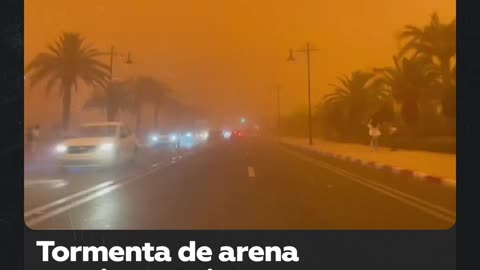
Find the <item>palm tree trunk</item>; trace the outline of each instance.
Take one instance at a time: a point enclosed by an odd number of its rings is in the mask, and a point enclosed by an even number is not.
[[[456,118],[456,89],[452,85],[450,58],[445,57],[440,59],[440,65],[443,84],[443,88],[442,90],[443,94],[442,103],[443,109],[443,113],[448,119],[447,121],[451,122],[452,118]]]
[[[70,122],[71,108],[71,90],[72,92],[71,86],[66,86],[63,93],[62,107],[62,126],[64,131],[67,131],[69,127]]]
[[[444,89],[448,89],[451,83],[451,77],[450,75],[451,71],[450,58],[446,57],[441,59],[440,60],[440,64],[442,79],[444,87]]]
[[[416,100],[406,100],[402,102],[402,109],[401,113],[403,118],[405,122],[409,128],[410,132],[409,133],[413,136],[419,135],[417,133],[419,112],[418,103]]]

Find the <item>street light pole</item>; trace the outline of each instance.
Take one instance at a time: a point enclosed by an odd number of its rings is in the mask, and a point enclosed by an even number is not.
[[[306,48],[307,49],[297,50],[297,52],[306,52],[307,56],[307,79],[308,101],[308,127],[309,145],[313,145],[312,128],[311,104],[311,89],[310,68],[310,53],[313,51],[320,51],[316,49],[312,49],[310,45],[310,42],[306,42]],[[295,59],[293,56],[293,51],[294,50],[290,49],[290,54],[287,60],[288,61],[294,61]]]
[[[311,145],[313,144],[312,133],[312,128],[311,109],[311,92],[310,73],[310,45],[308,41],[307,43],[307,47],[306,51],[307,55],[307,67],[308,95],[308,119],[309,139],[309,145]]]
[[[117,56],[125,56],[127,59],[125,61],[126,64],[131,64],[134,62],[131,60],[131,56],[129,51],[127,54],[117,53],[116,54],[114,46],[112,46],[109,52],[102,53],[102,55],[109,55],[110,57],[110,62],[109,71],[110,81],[114,80],[113,79],[113,65],[114,57]]]

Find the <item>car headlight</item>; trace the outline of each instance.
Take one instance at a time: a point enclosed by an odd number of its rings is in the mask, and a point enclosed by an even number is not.
[[[203,131],[200,135],[202,139],[207,139],[209,136],[209,132],[207,131]]]
[[[159,138],[157,135],[151,135],[150,138],[151,141],[156,142],[160,139]]]
[[[55,152],[59,153],[63,153],[66,152],[67,148],[64,144],[59,144],[55,146]]]
[[[109,151],[113,150],[114,146],[114,144],[110,143],[104,143],[106,144],[101,144],[99,147],[100,150],[103,151]]]
[[[231,135],[231,131],[230,130],[227,130],[223,131],[223,137],[226,139],[230,138]]]
[[[171,134],[169,137],[170,142],[174,142],[177,141],[177,136],[175,134]]]

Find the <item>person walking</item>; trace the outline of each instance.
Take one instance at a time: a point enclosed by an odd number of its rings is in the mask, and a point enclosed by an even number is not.
[[[372,118],[368,124],[369,132],[369,136],[371,137],[370,141],[370,145],[373,150],[376,151],[378,150],[379,140],[380,135],[381,137],[381,132],[380,130],[378,121],[374,118]]]

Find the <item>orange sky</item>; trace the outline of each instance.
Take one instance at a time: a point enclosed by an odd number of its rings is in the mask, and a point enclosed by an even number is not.
[[[128,67],[117,61],[114,72],[120,78],[136,74],[149,74],[170,84],[182,100],[202,104],[227,115],[271,114],[275,111],[274,87],[278,83],[282,88],[282,107],[284,112],[306,107],[306,59],[304,55],[296,55],[297,61],[293,63],[285,62],[289,48],[300,49],[308,39],[319,51],[312,54],[312,97],[314,102],[319,101],[322,95],[330,90],[329,83],[334,83],[338,75],[358,69],[389,65],[393,54],[398,46],[394,36],[405,24],[423,25],[428,22],[431,13],[437,10],[441,19],[450,21],[456,15],[455,0],[349,0],[326,1],[314,0],[283,1],[279,0],[160,0],[156,1],[80,0],[75,1],[55,0],[25,0],[25,62],[31,60],[34,55],[46,49],[47,43],[55,39],[64,31],[80,32],[99,49],[108,50],[112,44],[122,52],[131,51],[135,64]],[[26,93],[26,117],[41,121],[47,116],[59,120],[60,103],[54,94],[46,100],[41,91]],[[89,92],[84,90],[75,97],[74,111],[78,111]],[[36,106],[40,101],[53,106],[41,106],[49,110],[40,115],[40,107]]]

